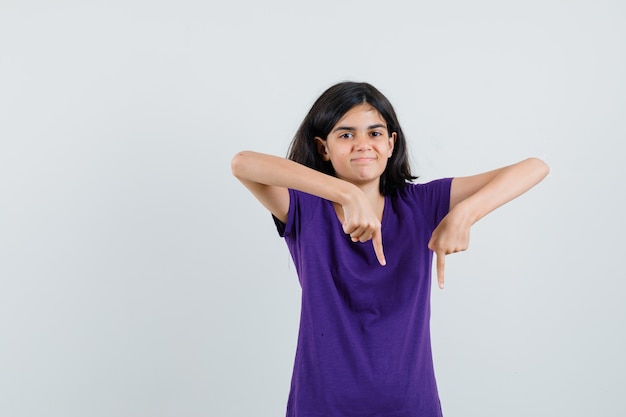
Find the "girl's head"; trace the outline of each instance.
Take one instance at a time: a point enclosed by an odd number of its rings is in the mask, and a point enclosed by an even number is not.
[[[320,151],[318,138],[326,140],[338,121],[349,111],[355,107],[365,103],[373,107],[385,121],[388,135],[395,133],[395,143],[392,154],[383,173],[380,178],[380,193],[389,194],[405,185],[407,181],[415,179],[410,170],[406,141],[393,108],[387,98],[374,87],[367,83],[344,82],[335,85],[326,90],[315,102],[296,133],[289,149],[288,158],[311,168],[335,176],[335,171],[331,163],[323,158]]]

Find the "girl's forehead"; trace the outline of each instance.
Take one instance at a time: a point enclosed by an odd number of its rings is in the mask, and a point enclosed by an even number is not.
[[[338,125],[347,121],[352,121],[357,122],[361,120],[364,121],[370,121],[374,120],[386,124],[385,120],[377,109],[368,103],[363,103],[353,107],[344,114],[335,125]]]

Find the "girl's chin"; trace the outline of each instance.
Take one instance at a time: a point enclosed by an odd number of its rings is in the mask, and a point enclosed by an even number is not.
[[[380,176],[362,175],[354,175],[352,176],[339,176],[339,178],[359,186],[366,185],[370,183],[374,183],[378,184],[380,181]]]

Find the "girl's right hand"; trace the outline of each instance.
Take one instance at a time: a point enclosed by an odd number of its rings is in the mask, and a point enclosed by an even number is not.
[[[377,259],[382,266],[386,265],[382,242],[381,222],[371,204],[364,196],[348,203],[341,205],[343,213],[343,219],[342,223],[343,231],[350,236],[353,242],[365,242],[371,239]]]
[[[289,208],[289,188],[299,190],[335,202],[337,214],[341,221],[345,232],[350,235],[353,241],[365,242],[371,239],[376,256],[381,265],[387,264],[383,252],[380,219],[366,195],[355,185],[333,176],[328,175],[287,159],[270,155],[249,151],[243,151],[234,156],[231,165],[233,173],[255,196],[269,211],[281,221],[286,222]],[[382,204],[379,210],[382,216]]]

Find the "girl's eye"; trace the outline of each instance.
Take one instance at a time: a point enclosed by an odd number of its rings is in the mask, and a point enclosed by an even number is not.
[[[353,137],[352,133],[349,133],[347,132],[342,134],[341,133],[340,138],[345,139],[349,139]]]
[[[372,133],[371,131],[371,135],[375,137],[379,137],[383,135],[382,133],[377,131],[373,131]]]

